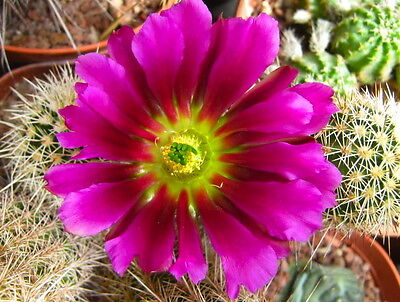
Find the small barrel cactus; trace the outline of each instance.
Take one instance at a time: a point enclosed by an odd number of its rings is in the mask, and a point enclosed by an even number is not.
[[[362,233],[376,234],[380,233],[384,235],[396,229],[400,224],[400,113],[399,106],[391,93],[381,90],[375,95],[357,92],[348,97],[339,97],[336,101],[338,107],[341,111],[335,114],[328,125],[317,137],[324,146],[328,159],[339,168],[343,176],[343,181],[338,190],[338,205],[326,213],[326,220],[328,227],[337,228],[345,232],[356,230]]]
[[[325,266],[314,263],[309,267],[305,267],[304,264],[293,265],[290,269],[291,273],[291,278],[279,297],[279,302],[302,302],[306,301],[311,302],[335,302],[339,301],[354,302],[362,302],[364,297],[363,289],[359,283],[355,274],[350,270],[345,268],[333,266]]]
[[[329,43],[330,39],[330,31],[332,27],[331,23],[324,20],[319,19],[313,28],[310,40],[310,52],[303,53],[300,42],[291,30],[283,32],[283,37],[281,54],[289,63],[292,66],[299,70],[299,75],[296,80],[298,83],[309,82],[322,82],[334,88],[335,92],[342,95],[349,94],[358,87],[356,76],[349,71],[343,58],[339,55],[332,55],[325,50]]]
[[[19,99],[6,113],[6,118],[11,129],[2,139],[2,147],[0,151],[0,158],[5,158],[8,162],[5,167],[9,172],[14,183],[27,192],[31,192],[36,196],[50,196],[43,188],[44,187],[43,172],[48,170],[52,166],[60,163],[74,154],[71,150],[63,149],[59,144],[55,136],[55,134],[66,129],[63,118],[58,114],[58,110],[73,103],[75,96],[74,87],[77,77],[73,72],[70,66],[62,66],[54,72],[48,74],[45,80],[37,80],[29,84],[33,86],[34,92],[28,96],[15,92]]]
[[[356,73],[361,83],[370,84],[376,82],[385,82],[390,79],[396,65],[400,64],[400,14],[397,5],[378,5],[370,4],[351,10],[348,14],[335,28],[332,43],[332,50],[344,57],[349,68]]]

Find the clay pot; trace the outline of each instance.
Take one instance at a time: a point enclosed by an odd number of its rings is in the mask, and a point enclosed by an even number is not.
[[[36,77],[40,77],[41,76],[53,68],[54,68],[55,64],[54,62],[45,62],[41,63],[32,64],[28,65],[17,68],[3,75],[0,79],[0,104],[2,104],[7,96],[11,93],[11,89],[16,83],[21,82],[24,78],[28,79],[32,79]],[[62,62],[58,62],[57,64],[67,63],[67,61]]]
[[[347,244],[366,262],[370,265],[370,268],[376,284],[379,288],[382,301],[387,302],[396,302],[400,300],[399,296],[400,294],[400,275],[391,259],[384,249],[379,243],[368,236],[364,236],[354,233],[349,237],[344,237],[344,235],[329,233],[327,240],[331,240],[334,247],[338,247],[343,244],[342,240]]]
[[[76,49],[72,47],[67,47],[48,49],[34,48],[30,48],[8,45],[4,45],[4,48],[7,58],[11,65],[32,63],[37,62],[55,61],[62,60],[67,60],[76,58],[78,55],[90,52],[94,52],[98,51],[101,52],[105,50],[107,45],[107,40],[87,45],[79,46]],[[170,0],[162,7],[161,11],[171,7],[174,1]],[[134,27],[135,32],[139,31],[141,25],[135,28]]]

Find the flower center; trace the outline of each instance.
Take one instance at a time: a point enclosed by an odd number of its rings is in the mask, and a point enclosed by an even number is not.
[[[193,130],[186,130],[181,132],[176,132],[170,135],[166,143],[160,147],[163,163],[163,168],[172,176],[179,179],[185,179],[198,176],[205,167],[208,161],[210,154],[210,150],[205,137]]]

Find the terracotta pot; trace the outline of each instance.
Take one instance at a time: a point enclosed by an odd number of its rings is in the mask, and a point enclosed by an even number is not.
[[[354,233],[349,237],[344,237],[344,235],[330,233],[327,235],[329,240],[331,240],[334,247],[338,247],[343,244],[342,240],[354,250],[363,260],[369,264],[375,283],[379,288],[382,301],[387,302],[395,302],[400,301],[400,275],[390,257],[379,243],[368,236],[364,236]]]
[[[36,77],[41,76],[47,72],[54,67],[56,63],[52,62],[43,62],[41,63],[31,64],[17,68],[3,75],[0,79],[0,105],[4,102],[6,97],[11,93],[11,89],[16,83],[21,82],[24,78],[28,79],[32,79]],[[56,64],[61,64],[66,63],[69,61],[60,62],[60,61]]]
[[[30,48],[8,45],[4,45],[4,49],[6,53],[7,58],[11,65],[20,64],[24,64],[38,62],[53,61],[75,59],[78,55],[86,53],[98,51],[101,52],[105,50],[107,45],[107,40],[87,45],[79,46],[76,49],[72,47],[67,47],[47,49],[35,48]],[[174,1],[170,0],[162,7],[161,11],[171,7]],[[141,25],[135,28],[134,27],[135,32],[139,31]]]
[[[53,68],[56,66],[54,62],[47,62],[41,63],[32,64],[17,68],[7,73],[0,78],[0,120],[4,119],[4,114],[3,110],[8,107],[7,100],[8,102],[8,97],[11,93],[11,89],[18,83],[23,81],[24,79],[28,79],[32,80],[33,78],[42,77]],[[0,136],[9,129],[5,125],[0,123]],[[59,61],[58,64],[63,64],[69,61]],[[2,173],[0,167],[0,175]]]

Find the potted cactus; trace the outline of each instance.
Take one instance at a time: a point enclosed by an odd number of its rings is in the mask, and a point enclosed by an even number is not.
[[[54,135],[55,129],[62,126],[61,119],[57,112],[69,99],[71,103],[74,97],[73,84],[76,79],[69,67],[64,67],[61,71],[53,72],[55,76],[48,76],[45,81],[37,82],[34,94],[34,103],[29,104],[27,99],[23,107],[14,107],[14,115],[20,119],[14,120],[15,127],[13,132],[13,136],[20,134],[19,139],[11,136],[2,140],[7,142],[7,147],[1,157],[8,158],[16,157],[25,158],[36,157],[31,143],[35,140],[52,142],[48,144],[41,144],[40,151],[41,156],[35,164],[36,169],[32,169],[22,161],[14,161],[11,170],[9,165],[8,171],[13,171],[15,178],[19,179],[20,186],[25,183],[30,185],[24,188],[25,192],[45,200],[50,196],[42,189],[43,183],[41,176],[44,170],[53,164],[62,162],[65,155],[56,142]],[[367,237],[363,237],[353,234],[350,238],[346,237],[342,240],[331,236],[328,240],[334,247],[339,248],[345,242],[368,263],[383,297],[390,297],[390,293],[397,292],[399,283],[399,276],[389,258],[379,245]],[[220,263],[210,249],[206,249],[207,258],[213,261],[214,268],[205,283],[201,283],[197,286],[193,285],[187,280],[183,283],[178,283],[164,274],[151,278],[145,275],[141,275],[138,270],[134,272],[135,266],[131,272],[158,295],[164,290],[164,294],[170,292],[184,292],[195,301],[201,297],[208,299],[213,295],[223,296],[224,281],[221,277]],[[132,293],[131,277],[125,277],[120,285],[116,287],[117,282],[115,275],[109,273],[109,269],[103,266],[100,273],[107,281],[101,278],[91,283],[97,290],[106,291],[112,290],[108,287],[113,285],[116,297],[123,297]],[[262,297],[267,297],[268,288],[251,297],[248,293],[242,293],[239,301],[249,301],[249,299],[258,299],[263,302]],[[151,295],[140,283],[134,286],[144,292],[143,295],[149,299]],[[40,75],[46,67],[41,64],[38,69],[32,68]],[[4,84],[11,79],[6,75],[0,82]],[[29,129],[37,131],[35,135],[26,135]],[[22,71],[14,73],[21,79],[24,77]],[[39,126],[46,121],[47,127]],[[192,296],[195,291],[198,297]],[[40,107],[43,110],[34,110]]]

